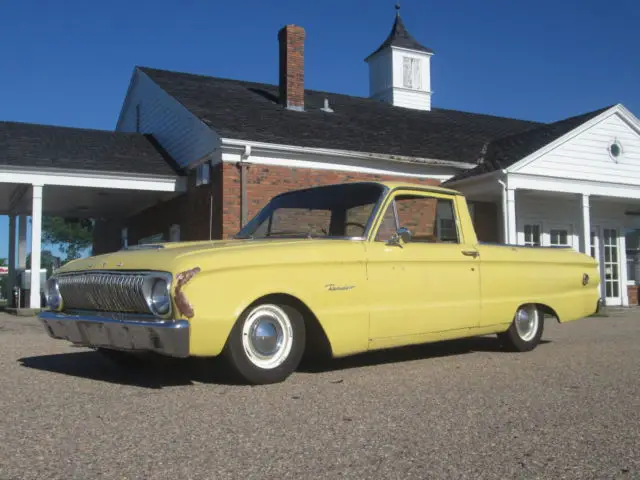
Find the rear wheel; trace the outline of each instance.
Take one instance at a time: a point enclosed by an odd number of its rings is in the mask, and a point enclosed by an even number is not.
[[[543,333],[544,325],[544,313],[534,304],[527,304],[518,308],[509,329],[505,332],[498,334],[499,339],[507,350],[521,352],[533,350],[539,343]]]
[[[304,352],[306,331],[303,316],[297,309],[285,303],[265,303],[250,306],[236,321],[223,351],[223,355],[234,372],[242,381],[254,384],[268,384],[284,381],[298,366]]]

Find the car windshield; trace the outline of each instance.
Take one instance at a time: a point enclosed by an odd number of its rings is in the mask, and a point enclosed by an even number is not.
[[[326,237],[348,238],[365,236],[370,219],[378,202],[381,200],[384,189],[383,185],[372,183],[348,183],[346,184],[317,187],[291,192],[274,197],[236,236],[236,238]]]

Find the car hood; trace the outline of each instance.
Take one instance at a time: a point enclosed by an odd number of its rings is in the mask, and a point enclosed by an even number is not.
[[[72,261],[59,268],[55,273],[65,273],[77,271],[118,270],[151,270],[166,271],[175,273],[195,266],[206,267],[206,263],[213,262],[229,265],[235,263],[254,263],[264,261],[278,261],[278,257],[284,260],[289,254],[302,249],[306,251],[310,249],[317,254],[325,250],[323,246],[354,243],[348,240],[293,238],[289,239],[239,239],[208,241],[178,242],[138,246],[115,252]]]

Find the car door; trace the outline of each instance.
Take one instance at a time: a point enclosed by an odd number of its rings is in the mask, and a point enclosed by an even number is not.
[[[454,196],[432,192],[399,191],[394,193],[384,208],[384,214],[367,245],[367,269],[370,299],[370,336],[372,340],[454,330],[477,326],[480,318],[480,263],[475,246],[463,244]],[[399,245],[389,244],[391,237],[401,227],[408,228],[412,234],[411,241]]]

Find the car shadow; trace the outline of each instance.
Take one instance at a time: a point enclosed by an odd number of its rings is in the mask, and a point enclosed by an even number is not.
[[[161,389],[167,387],[192,385],[196,383],[213,383],[229,385],[239,384],[236,380],[229,376],[223,368],[217,368],[220,361],[216,359],[175,359],[155,358],[132,365],[119,365],[95,351],[78,352],[36,356],[20,358],[18,362],[24,367],[42,371],[116,384],[153,389]]]
[[[356,368],[368,367],[392,363],[396,363],[480,352],[499,352],[510,353],[503,349],[499,341],[494,337],[474,337],[462,339],[443,341],[374,351],[336,359],[309,359],[304,361],[298,369],[299,372],[316,373],[335,371]],[[539,345],[548,344],[550,340],[540,340]]]
[[[42,371],[116,384],[152,389],[160,389],[168,387],[185,386],[201,383],[228,385],[238,385],[242,384],[229,373],[220,359],[215,358],[207,359],[189,358],[191,359],[156,358],[131,366],[118,365],[98,352],[90,350],[77,352],[26,357],[21,358],[17,361],[24,367]],[[297,371],[303,373],[311,373],[315,374],[355,368],[372,367],[379,365],[466,354],[477,352],[501,352],[502,348],[495,337],[475,337],[466,339],[446,341],[375,351],[337,359],[326,358],[314,359],[304,359]],[[549,340],[541,340],[540,344],[547,344]]]

